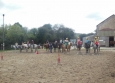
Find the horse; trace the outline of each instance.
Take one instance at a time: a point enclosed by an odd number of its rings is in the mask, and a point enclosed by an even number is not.
[[[39,48],[40,50],[40,45],[34,44],[34,48],[36,53],[38,50]]]
[[[89,42],[85,43],[85,46],[84,46],[86,50],[86,54],[89,53],[90,53],[91,41],[87,41]]]
[[[28,49],[31,48],[31,52],[33,52],[33,49],[34,45],[32,44],[26,44],[22,43],[22,45],[26,50],[27,53],[28,51]]]
[[[16,50],[17,49],[16,45],[11,45],[11,48],[14,48]]]
[[[63,47],[63,43],[57,43],[58,52],[63,52],[63,50],[62,50],[64,46]]]
[[[46,44],[44,44],[45,49],[46,47],[46,52],[48,50],[49,52],[49,44],[47,42]]]
[[[100,45],[97,46],[94,42],[92,42],[92,46],[94,51],[94,54],[98,54],[100,51]]]
[[[78,46],[76,43],[77,51],[79,51],[79,53],[81,53],[82,43],[82,41],[78,41],[81,43],[78,43]]]
[[[72,47],[72,42],[69,42],[67,46],[67,47],[63,44],[62,45],[62,50],[65,54],[66,50],[66,49],[68,50],[66,51],[70,53],[71,45]]]
[[[22,49],[22,45],[11,45],[11,48],[14,48],[16,52],[17,49],[19,49],[21,53]]]
[[[53,45],[54,51],[55,52],[56,52],[56,48],[58,48],[58,44],[59,43],[55,42],[51,45]]]

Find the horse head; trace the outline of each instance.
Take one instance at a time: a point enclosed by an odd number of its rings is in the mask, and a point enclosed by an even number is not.
[[[72,46],[72,42],[69,42],[68,45],[71,46]]]

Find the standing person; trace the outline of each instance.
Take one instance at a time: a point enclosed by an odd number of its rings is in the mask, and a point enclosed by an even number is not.
[[[65,41],[64,44],[65,42],[65,47],[67,48],[69,42],[67,37]]]
[[[31,44],[31,46],[32,44],[34,49],[34,41],[32,39]]]
[[[52,53],[52,46],[53,46],[51,42],[49,44],[50,53]]]
[[[27,41],[27,44],[29,50],[29,41]]]

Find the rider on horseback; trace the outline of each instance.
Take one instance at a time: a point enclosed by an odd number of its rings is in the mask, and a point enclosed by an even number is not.
[[[79,37],[77,39],[77,47],[81,47],[82,43]]]
[[[90,45],[90,42],[88,38],[89,37],[86,37],[85,44],[86,49],[88,47],[89,49]]]
[[[98,39],[100,38],[96,37],[95,36],[94,43],[98,48],[99,44],[99,40]]]
[[[90,53],[90,42],[87,36],[85,42],[86,53]]]
[[[64,43],[66,48],[67,48],[68,42],[69,42],[68,39],[67,37]]]

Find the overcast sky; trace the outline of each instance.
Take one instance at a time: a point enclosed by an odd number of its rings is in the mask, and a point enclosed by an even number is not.
[[[37,28],[45,24],[50,23],[51,25],[58,24],[62,24],[67,27],[74,29],[76,33],[89,33],[94,32],[95,28],[96,30],[96,25],[98,24],[110,16],[114,14],[115,14],[115,4],[114,0],[0,0],[0,25],[4,24],[3,23],[3,18],[2,14],[5,14],[5,16],[4,20],[5,24],[15,24],[13,23],[18,22],[23,25],[21,26],[27,27],[30,29],[35,27],[36,28]]]

